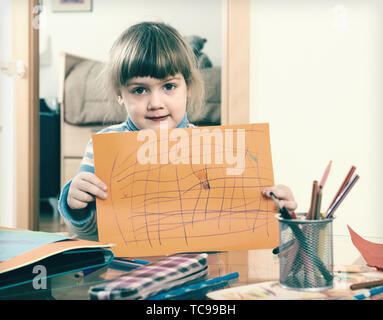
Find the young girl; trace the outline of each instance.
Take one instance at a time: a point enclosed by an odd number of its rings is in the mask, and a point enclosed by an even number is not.
[[[144,22],[131,27],[121,34],[112,47],[109,61],[106,65],[106,74],[107,84],[118,103],[126,108],[128,116],[126,122],[103,129],[99,133],[134,131],[144,129],[159,129],[161,123],[167,122],[167,128],[186,128],[194,126],[188,122],[187,112],[197,112],[203,103],[204,88],[192,50],[179,33],[171,26],[161,23]],[[68,227],[81,238],[97,240],[97,232],[95,198],[107,199],[107,187],[94,173],[93,148],[91,139],[88,144],[77,175],[64,186],[59,201],[59,211]],[[271,191],[284,202],[280,203],[293,211],[297,207],[294,198],[289,188],[281,185],[263,190],[263,194],[269,197]]]

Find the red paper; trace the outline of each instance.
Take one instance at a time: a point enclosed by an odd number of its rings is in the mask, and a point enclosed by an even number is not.
[[[349,230],[351,237],[352,242],[359,251],[367,263],[368,266],[375,267],[383,271],[383,244],[374,243],[364,239],[352,230],[350,226],[347,226]]]

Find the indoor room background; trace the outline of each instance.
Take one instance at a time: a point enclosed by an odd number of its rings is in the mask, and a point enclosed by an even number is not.
[[[378,0],[250,0],[250,92],[250,123],[269,122],[275,182],[288,185],[292,189],[299,204],[297,212],[303,212],[309,208],[312,181],[320,178],[329,161],[333,161],[322,202],[325,210],[351,166],[355,165],[361,178],[337,212],[337,217],[334,223],[334,235],[348,235],[347,225],[371,241],[383,241],[383,215],[379,201],[383,176],[383,155],[382,150],[383,130],[380,122],[383,117],[382,102],[383,70],[382,66],[383,48],[383,3]],[[143,20],[160,20],[171,24],[184,35],[197,35],[207,39],[204,50],[214,65],[222,65],[222,5],[224,0],[193,1],[183,0],[147,0],[143,1],[121,0],[93,0],[92,12],[52,12],[52,1],[44,0],[40,31],[40,98],[46,98],[53,109],[57,106],[53,102],[58,95],[59,52],[65,52],[95,60],[104,61],[113,42],[120,32],[130,25]],[[0,158],[1,181],[0,188],[0,224],[12,226],[14,219],[5,213],[11,210],[10,200],[12,193],[12,136],[2,136]],[[13,93],[6,89],[5,80],[0,76],[2,82],[0,118],[2,126],[11,125],[12,109],[3,107],[11,104]]]

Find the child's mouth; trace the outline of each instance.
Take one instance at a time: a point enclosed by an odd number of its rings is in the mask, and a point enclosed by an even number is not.
[[[168,115],[164,115],[166,116],[154,117],[147,117],[147,119],[154,121],[162,121],[168,118],[170,116]]]

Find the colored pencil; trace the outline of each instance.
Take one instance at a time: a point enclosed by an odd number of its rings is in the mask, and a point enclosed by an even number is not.
[[[383,286],[380,287],[372,289],[365,293],[359,294],[352,297],[349,297],[343,298],[340,300],[362,300],[369,297],[374,296],[378,294],[383,293]]]
[[[332,162],[331,160],[326,168],[319,185],[320,190],[321,188],[322,190],[327,180],[331,167]]]
[[[291,245],[297,240],[293,239],[288,242],[284,244],[273,249],[272,252],[274,254],[278,254],[282,252],[291,246]]]
[[[316,207],[316,203],[318,186],[318,181],[316,180],[313,181],[312,189],[311,200],[310,204],[310,208],[306,216],[306,220],[312,220],[314,217],[314,212]]]
[[[137,259],[132,259],[118,258],[114,258],[111,264],[111,266],[113,266],[131,269],[139,268],[140,267],[146,265],[150,263],[150,261],[141,260]]]
[[[328,218],[333,217],[335,212],[339,206],[342,201],[343,201],[350,191],[355,184],[358,180],[359,179],[359,175],[355,175],[354,177],[348,184],[344,189],[336,200],[335,202],[328,212],[326,218]]]
[[[294,241],[294,245],[293,245],[288,248],[284,250],[284,254],[285,254],[289,257],[286,261],[286,263],[280,275],[280,280],[284,282],[287,278],[290,273],[294,267],[295,265],[296,267],[299,261],[300,263],[300,259],[297,259],[297,255],[299,254],[300,249],[300,245],[298,241]]]
[[[330,204],[326,212],[326,217],[328,214],[330,209],[334,204],[337,199],[349,182],[353,174],[356,169],[355,165],[354,167],[353,165],[350,169],[343,182],[336,194],[334,198]]]
[[[383,279],[381,279],[379,280],[371,281],[359,283],[353,284],[350,287],[351,291],[352,290],[364,289],[371,288],[383,285]]]
[[[144,260],[136,259],[130,259],[132,260],[128,260],[126,261],[131,261],[131,262],[139,264],[146,265],[152,262]]]
[[[321,204],[322,196],[322,192],[319,188],[317,195],[315,206],[315,209],[313,219],[316,220],[320,219],[321,215],[320,214]]]
[[[279,200],[272,191],[271,193],[270,191],[270,196],[271,196],[278,211],[280,211],[280,207]]]
[[[277,198],[273,192],[270,192],[270,196],[271,196],[278,211],[280,212],[281,206],[280,208],[279,198]],[[296,215],[294,211],[293,211],[290,213],[293,219],[297,219]]]
[[[292,219],[292,217],[289,212],[285,207],[283,207],[278,211],[280,212],[282,217],[285,219],[290,219],[288,220]]]

